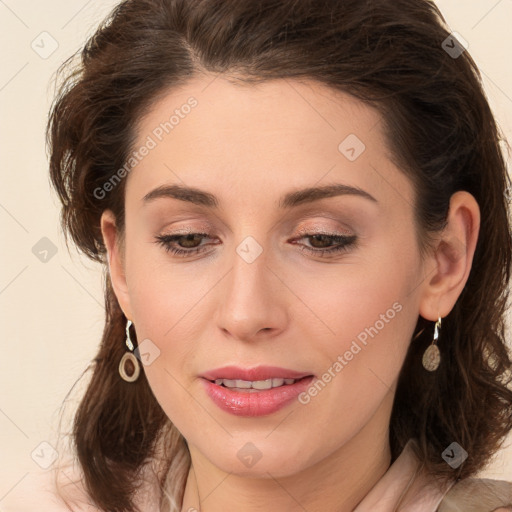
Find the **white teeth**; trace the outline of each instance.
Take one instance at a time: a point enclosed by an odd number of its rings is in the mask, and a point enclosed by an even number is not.
[[[273,378],[269,379],[257,381],[234,380],[226,379],[216,379],[215,382],[216,385],[223,385],[226,387],[231,388],[248,389],[265,390],[285,385],[289,385],[294,383],[296,379]]]
[[[238,380],[237,380],[233,382],[235,382],[235,386],[234,387],[245,389],[248,389],[252,387],[251,383],[250,381]]]
[[[272,379],[265,379],[267,380],[257,381],[253,381],[252,383],[252,387],[253,389],[264,390],[272,388]]]

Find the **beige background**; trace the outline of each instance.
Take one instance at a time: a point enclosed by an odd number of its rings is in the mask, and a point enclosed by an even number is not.
[[[0,223],[3,248],[0,254],[0,316],[2,328],[0,367],[0,511],[3,498],[32,472],[39,470],[35,461],[45,464],[50,463],[57,438],[59,408],[67,393],[95,353],[103,325],[103,301],[99,267],[72,251],[68,254],[59,229],[57,198],[50,192],[44,141],[45,121],[53,93],[49,80],[60,63],[79,47],[116,2],[109,0],[48,0],[41,2],[22,0],[0,0],[0,40],[3,53],[0,75],[1,149]],[[460,33],[469,44],[469,50],[481,69],[491,105],[506,136],[512,143],[512,69],[510,65],[512,0],[443,0],[438,3],[452,30]],[[504,449],[485,473],[490,477],[512,479],[512,436]],[[45,236],[55,245],[57,252],[44,263],[33,254],[33,248]],[[78,388],[68,408],[71,412],[80,392]]]

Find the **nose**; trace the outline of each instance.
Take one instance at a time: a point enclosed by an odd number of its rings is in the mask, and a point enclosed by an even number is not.
[[[219,305],[216,310],[216,323],[225,335],[240,341],[254,341],[260,338],[274,337],[284,330],[287,322],[286,289],[276,272],[269,265],[268,251],[261,251],[249,241],[246,245],[240,244],[232,258],[232,267],[221,283],[221,290],[219,298]]]

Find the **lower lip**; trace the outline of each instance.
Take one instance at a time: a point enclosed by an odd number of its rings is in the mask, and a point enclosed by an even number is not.
[[[311,383],[314,377],[310,376],[291,384],[265,390],[248,392],[250,390],[238,391],[218,385],[203,378],[205,389],[207,394],[218,407],[227,412],[239,416],[254,417],[268,415],[277,411],[289,404],[296,399],[298,395],[305,391]]]

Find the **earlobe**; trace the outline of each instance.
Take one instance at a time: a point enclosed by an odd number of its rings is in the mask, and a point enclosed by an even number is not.
[[[104,243],[107,250],[107,258],[112,285],[120,306],[124,313],[127,319],[132,319],[129,297],[128,288],[126,280],[124,265],[124,259],[120,248],[119,239],[119,235],[117,231],[115,216],[111,210],[105,210],[102,215],[100,223]]]
[[[424,283],[420,305],[420,315],[427,320],[437,321],[439,315],[443,318],[452,310],[466,283],[470,273],[477,242],[480,225],[480,209],[474,197],[466,191],[459,191],[452,195],[450,202],[450,207],[445,228],[440,234],[434,250],[427,263],[426,270],[428,276]]]

